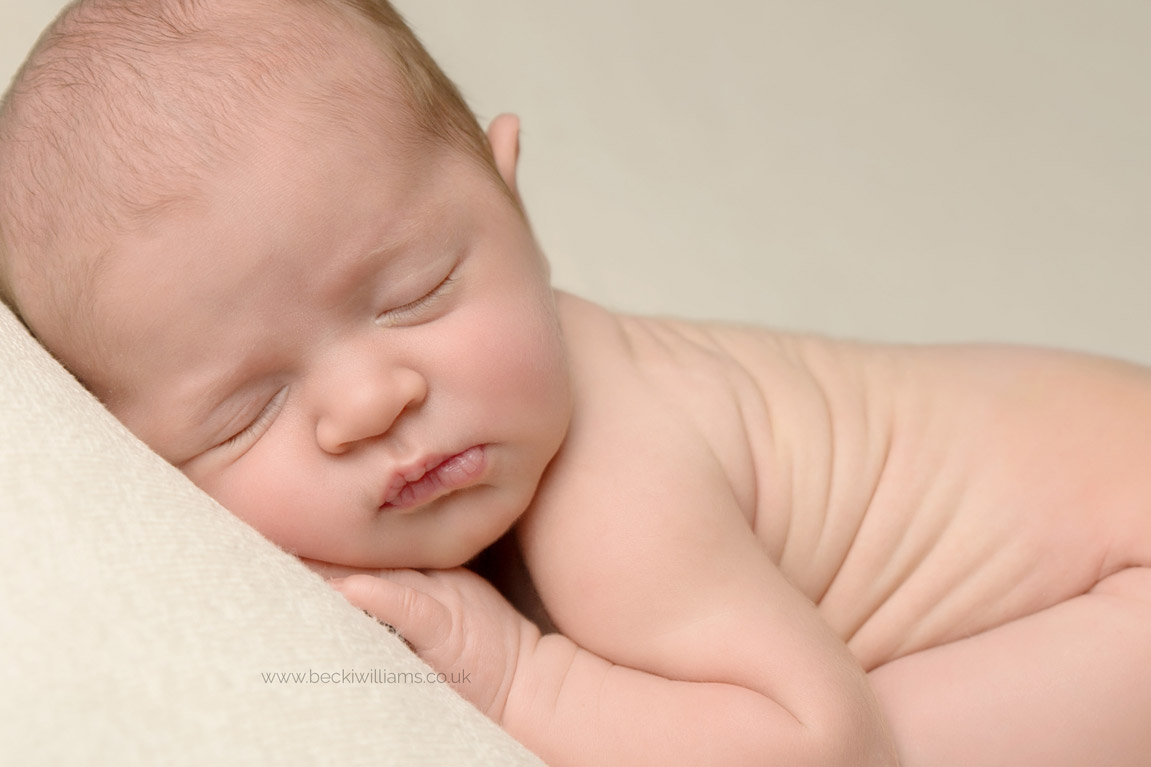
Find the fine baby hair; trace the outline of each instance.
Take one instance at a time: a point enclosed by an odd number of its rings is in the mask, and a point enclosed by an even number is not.
[[[348,110],[377,109],[384,124],[406,123],[417,129],[412,135],[455,147],[488,168],[498,181],[487,141],[470,108],[387,0],[245,0],[223,3],[194,0],[97,0],[69,5],[38,42],[0,105],[0,298],[21,317],[26,309],[20,297],[26,282],[44,281],[43,297],[55,313],[78,311],[73,299],[94,276],[108,228],[143,226],[174,207],[196,201],[199,182],[233,155],[287,89],[304,85],[307,89],[300,121],[281,130],[312,130],[314,117],[324,129],[315,141],[337,141]]]

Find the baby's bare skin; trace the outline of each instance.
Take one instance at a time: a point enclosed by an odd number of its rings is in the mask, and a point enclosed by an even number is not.
[[[1151,483],[1143,479],[1151,454],[1151,373],[1133,366],[1074,355],[991,347],[914,348],[846,343],[745,328],[618,316],[554,289],[517,195],[518,120],[502,114],[488,128],[492,167],[402,120],[380,119],[374,102],[321,121],[304,107],[330,91],[372,57],[368,39],[360,44],[306,68],[237,142],[236,156],[196,180],[196,196],[133,226],[100,228],[106,242],[60,244],[62,254],[102,253],[98,263],[72,264],[91,281],[63,279],[31,257],[12,270],[25,319],[45,344],[139,437],[255,529],[325,572],[369,571],[333,583],[353,602],[396,627],[430,665],[470,674],[458,691],[552,764],[1010,765],[1147,764],[1151,691]],[[560,632],[543,635],[488,584],[460,567],[513,526],[539,595]],[[53,287],[79,291],[53,302]]]
[[[748,665],[782,652],[778,628],[725,618],[701,633],[693,624],[713,622],[715,571],[688,550],[709,548],[683,536],[718,527],[726,549],[740,551],[735,515],[762,554],[807,600],[871,679],[907,763],[1081,764],[1101,754],[1097,722],[1078,712],[1091,689],[1053,706],[1044,691],[1083,669],[1062,650],[1088,641],[1104,651],[1087,662],[1103,696],[1129,696],[1129,714],[1108,714],[1108,748],[1148,746],[1137,724],[1151,708],[1144,646],[1151,630],[1130,621],[1107,611],[1104,593],[1147,596],[1151,558],[1151,483],[1142,469],[1151,457],[1151,373],[1130,364],[1067,353],[1004,347],[907,347],[849,343],[740,327],[618,316],[571,297],[559,297],[572,362],[576,407],[569,436],[519,529],[521,544],[545,605],[560,629],[583,647],[628,665],[680,678],[722,679],[757,687]],[[982,672],[1005,661],[1023,670],[1036,658],[1044,659],[1024,689],[1001,674],[1016,696],[1004,695]],[[651,530],[670,527],[683,577],[660,561],[661,545]],[[809,675],[778,695],[818,698],[819,679]],[[744,655],[715,630],[732,626],[764,633],[741,636]],[[695,583],[706,611],[680,610],[681,627],[664,619],[670,606],[696,604]],[[1139,632],[1134,642],[1103,635],[1111,623]],[[1010,714],[1015,745],[994,736]],[[667,631],[688,637],[655,652]],[[825,651],[817,630],[805,638]],[[707,523],[692,529],[695,514]]]
[[[756,535],[789,581],[819,606],[820,612],[869,671],[912,652],[979,632],[1081,593],[1115,570],[1150,557],[1151,480],[1129,465],[1129,456],[1151,454],[1151,375],[1135,366],[1038,350],[986,347],[893,347],[781,334],[770,330],[621,316],[617,321],[629,348],[600,344],[595,353],[617,352],[621,369],[644,379],[659,405],[686,415],[716,457]],[[644,407],[641,397],[629,409]]]

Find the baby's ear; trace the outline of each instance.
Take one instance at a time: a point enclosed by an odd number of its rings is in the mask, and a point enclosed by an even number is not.
[[[487,134],[494,156],[497,170],[512,193],[518,198],[519,196],[516,181],[516,174],[519,151],[519,131],[520,125],[518,116],[506,113],[499,115],[490,122]]]

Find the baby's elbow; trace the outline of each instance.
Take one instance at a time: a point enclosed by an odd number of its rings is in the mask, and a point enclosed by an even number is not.
[[[817,723],[806,725],[812,752],[811,764],[839,767],[898,767],[899,761],[894,741],[883,717],[878,712],[857,708],[850,710],[843,709]]]
[[[877,737],[874,732],[857,732],[847,736],[841,735],[816,736],[822,740],[815,748],[816,754],[811,763],[830,767],[898,767],[899,761],[894,745],[887,737]]]
[[[763,696],[740,698],[745,707],[706,708],[712,714],[709,743],[721,750],[702,762],[732,765],[786,764],[807,767],[898,767],[899,762],[894,739],[873,695],[866,688],[857,695],[841,689],[804,700],[798,710],[781,705]],[[697,763],[696,759],[686,758],[686,763]]]
[[[776,732],[765,738],[766,733],[760,733],[729,749],[722,763],[732,765],[786,764],[807,767],[898,767],[899,761],[893,744],[884,732],[859,726],[816,729],[797,723],[798,731],[789,736]]]
[[[758,727],[742,729],[741,736],[729,741],[728,756],[720,762],[731,765],[787,764],[808,767],[898,767],[899,761],[893,740],[884,720],[868,711],[855,708],[852,712],[843,708],[835,712],[801,721],[793,717],[785,728]]]

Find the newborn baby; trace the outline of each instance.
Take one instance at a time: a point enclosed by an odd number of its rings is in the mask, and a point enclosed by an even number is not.
[[[994,346],[923,347],[867,345],[744,327],[623,316],[554,289],[517,194],[518,120],[500,115],[484,134],[460,97],[390,7],[371,0],[93,0],[70,7],[35,49],[0,111],[0,281],[5,299],[62,362],[147,444],[258,531],[328,575],[348,599],[392,626],[438,671],[469,671],[458,691],[552,765],[1147,765],[1151,757],[1151,372],[1127,363],[1066,353]],[[511,529],[555,632],[545,634],[464,565]]]

